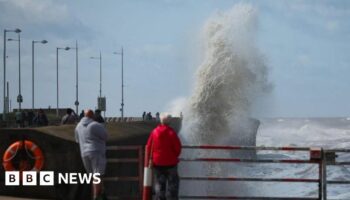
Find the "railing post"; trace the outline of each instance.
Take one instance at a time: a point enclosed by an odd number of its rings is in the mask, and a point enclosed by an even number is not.
[[[143,193],[142,200],[151,200],[152,198],[152,174],[153,176],[152,170],[149,166],[150,153],[148,151],[147,144],[145,148],[144,165],[144,172],[143,189]]]
[[[139,167],[139,199],[143,198],[142,197],[143,187],[143,160],[144,162],[143,156],[144,158],[143,153],[143,148],[144,147],[140,146],[138,147]]]
[[[323,200],[327,200],[327,165],[330,164],[334,164],[336,163],[336,159],[337,157],[336,152],[330,151],[325,150],[324,152],[323,150],[323,158],[322,162],[323,168],[323,184],[324,182],[323,189]]]
[[[322,151],[323,156],[322,157],[322,174],[323,190],[323,200],[327,200],[327,161],[324,151]]]
[[[318,198],[319,200],[323,200],[323,188],[324,190],[323,184],[324,179],[323,174],[324,174],[323,163],[323,149],[321,148],[310,148],[310,160],[314,161],[318,161],[317,162],[319,166],[319,175],[318,180],[319,178],[318,191]]]

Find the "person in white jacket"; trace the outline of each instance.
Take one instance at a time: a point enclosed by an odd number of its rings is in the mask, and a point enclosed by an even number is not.
[[[99,173],[102,177],[105,173],[106,163],[106,143],[108,135],[106,130],[104,126],[98,122],[94,121],[94,114],[92,110],[86,110],[85,115],[78,124],[75,130],[75,140],[79,143],[82,160],[87,173]],[[101,182],[98,184],[92,184],[93,195],[93,199],[95,199],[101,195],[102,195],[103,184],[101,178]]]

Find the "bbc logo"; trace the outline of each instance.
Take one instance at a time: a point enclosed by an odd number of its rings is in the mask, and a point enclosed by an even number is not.
[[[6,171],[5,174],[5,185],[10,186],[19,186],[21,181],[23,186],[36,186],[38,181],[37,179],[38,173],[35,171],[23,171],[21,175],[19,171]],[[53,186],[54,184],[54,172],[50,171],[41,171],[39,174],[39,185],[44,186]]]
[[[38,185],[43,186],[53,186],[55,181],[55,175],[53,171],[43,171],[39,172],[33,171],[24,171],[20,173],[19,171],[5,171],[5,186],[17,186],[21,185],[26,186],[34,186]],[[97,184],[101,183],[101,178],[99,173],[57,173],[57,179],[56,183],[59,184]]]

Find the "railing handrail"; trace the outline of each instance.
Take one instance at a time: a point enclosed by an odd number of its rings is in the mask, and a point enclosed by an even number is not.
[[[316,164],[320,162],[316,160],[305,160],[287,159],[249,159],[231,158],[180,158],[180,161],[184,161],[201,162],[247,162],[252,163],[250,162],[257,163],[289,163],[287,164],[296,163],[301,164],[303,163],[308,164],[308,163],[312,164]]]
[[[250,146],[230,145],[183,145],[182,148],[189,149],[204,149],[211,150],[209,149],[224,150],[265,150],[286,151],[309,151],[313,148],[322,148],[324,152],[337,152],[350,153],[350,149],[344,148],[328,148],[314,146],[312,147],[299,146],[301,147],[291,146]]]
[[[267,150],[286,151],[309,151],[311,147],[294,147],[288,146],[278,147],[258,146],[244,146],[226,145],[183,145],[182,148],[189,149],[195,149],[220,150]]]
[[[184,180],[199,180],[203,181],[208,180],[213,181],[242,181],[261,182],[299,182],[318,183],[319,181],[319,179],[314,179],[296,178],[260,178],[242,177],[215,177],[211,176],[205,177],[193,177],[181,176],[181,179]]]
[[[110,145],[105,148],[108,150],[134,150],[143,149],[143,146],[139,145]]]
[[[279,147],[265,146],[234,146],[222,145],[224,146],[216,145],[185,145],[181,147],[185,149],[218,150],[237,150],[260,151],[302,151],[309,152],[310,158],[302,160],[292,159],[255,159],[227,158],[198,157],[192,158],[180,158],[180,161],[197,162],[246,162],[253,163],[251,162],[264,163],[284,163],[307,164],[307,163],[316,164],[319,166],[318,175],[318,179],[292,178],[268,178],[246,177],[214,177],[210,176],[202,177],[193,177],[189,176],[183,177],[179,177],[183,180],[200,181],[236,181],[269,182],[295,182],[318,183],[318,197],[311,197],[253,197],[221,196],[198,196],[184,195],[179,198],[186,199],[261,199],[310,199],[327,200],[327,184],[350,184],[350,180],[331,180],[327,181],[327,174],[326,169],[327,165],[350,165],[350,162],[346,161],[336,162],[336,153],[350,153],[350,149],[341,148],[327,149],[320,147],[297,147],[283,146]]]
[[[324,152],[337,152],[342,153],[340,152],[345,153],[350,153],[350,149],[340,148],[337,148],[333,149],[324,149]]]

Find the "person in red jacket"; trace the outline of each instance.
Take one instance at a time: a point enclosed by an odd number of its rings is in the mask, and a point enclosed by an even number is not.
[[[171,119],[171,115],[167,114],[161,114],[160,119],[161,124],[156,127],[151,133],[147,143],[147,152],[151,152],[151,158],[153,163],[153,167],[155,180],[155,184],[156,200],[178,200],[179,182],[179,178],[178,174],[177,165],[179,161],[179,156],[181,152],[181,143],[178,137],[176,132],[169,126]]]

